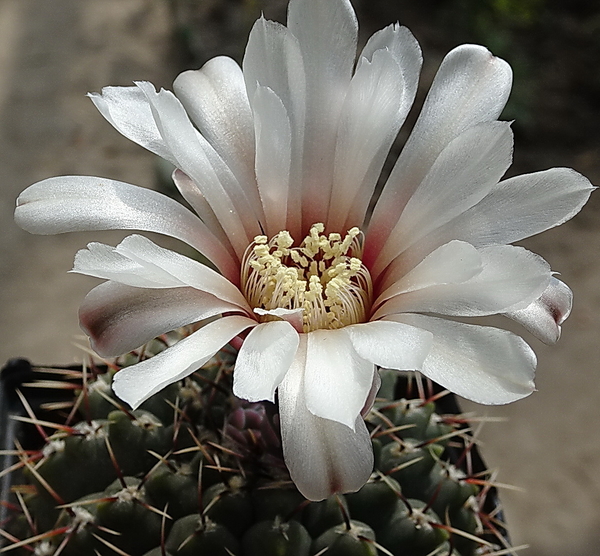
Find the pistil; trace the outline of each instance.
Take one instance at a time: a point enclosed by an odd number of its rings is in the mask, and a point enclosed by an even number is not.
[[[267,312],[282,309],[301,313],[302,331],[309,332],[318,329],[334,329],[353,324],[366,321],[372,302],[372,284],[369,272],[362,262],[363,234],[357,227],[350,229],[344,237],[337,233],[323,234],[325,225],[318,223],[312,226],[308,234],[299,245],[294,247],[294,241],[288,231],[281,231],[269,240],[266,236],[257,236],[246,251],[242,264],[241,280],[243,292],[252,307],[259,310],[259,320],[264,321],[281,318]]]

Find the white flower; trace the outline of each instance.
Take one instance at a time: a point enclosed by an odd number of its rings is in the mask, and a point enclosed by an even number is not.
[[[512,136],[509,123],[497,121],[511,88],[511,67],[480,46],[466,45],[452,50],[442,62],[417,122],[367,222],[368,208],[389,149],[414,100],[421,63],[420,47],[407,29],[394,24],[373,35],[355,63],[358,25],[349,0],[290,0],[287,27],[261,18],[251,32],[242,69],[231,59],[219,56],[199,70],[184,72],[174,83],[175,94],[142,82],[128,88],[110,87],[90,97],[102,114],[120,133],[175,164],[174,183],[197,214],[157,192],[104,178],[75,176],[51,178],[30,186],[17,200],[16,220],[25,230],[45,234],[82,230],[131,229],[158,232],[183,240],[211,261],[219,272],[134,234],[114,248],[94,242],[76,255],[74,271],[108,280],[90,292],[81,309],[81,321],[97,352],[105,356],[122,354],[171,329],[207,319],[211,322],[156,357],[120,371],[115,378],[115,392],[134,407],[160,389],[196,370],[223,346],[241,334],[243,340],[234,373],[234,393],[247,400],[278,400],[285,458],[293,479],[305,497],[316,500],[335,492],[358,490],[372,471],[371,442],[361,414],[377,387],[376,366],[418,371],[460,395],[484,404],[506,404],[532,393],[536,360],[533,351],[520,337],[500,329],[459,322],[460,318],[505,314],[548,343],[556,341],[571,305],[571,293],[538,255],[509,244],[563,223],[579,211],[593,189],[586,178],[569,169],[554,169],[500,181],[511,162]]]

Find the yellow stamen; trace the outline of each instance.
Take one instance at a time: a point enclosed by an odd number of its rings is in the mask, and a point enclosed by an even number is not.
[[[312,226],[307,236],[297,247],[293,247],[294,241],[288,231],[281,231],[269,240],[266,236],[257,236],[246,251],[242,264],[241,276],[242,290],[252,307],[267,310],[273,310],[278,308],[303,310],[303,331],[308,332],[322,328],[334,329],[353,324],[366,321],[372,302],[372,284],[369,272],[361,261],[363,235],[357,227],[349,230],[343,239],[340,234],[331,233],[327,236],[323,235],[325,225],[318,223]],[[273,320],[274,316],[267,315],[258,317],[263,320]]]

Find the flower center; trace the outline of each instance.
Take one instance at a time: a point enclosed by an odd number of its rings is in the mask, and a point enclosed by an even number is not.
[[[369,271],[362,262],[363,233],[356,227],[349,230],[343,239],[340,234],[332,233],[327,236],[323,235],[324,225],[318,222],[312,226],[308,235],[298,246],[293,247],[294,241],[288,231],[281,231],[269,240],[266,236],[257,236],[247,249],[242,262],[241,279],[242,291],[262,322],[276,319],[286,315],[291,323],[297,315],[300,331],[307,332],[322,329],[334,329],[366,321],[372,302],[372,283]]]

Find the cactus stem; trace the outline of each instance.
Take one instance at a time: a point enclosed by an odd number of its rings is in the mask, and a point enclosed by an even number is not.
[[[415,458],[408,461],[402,463],[395,467],[391,469],[387,472],[387,475],[390,475],[396,473],[396,472],[411,466],[423,460],[424,459],[423,455]]]
[[[381,552],[386,556],[394,556],[394,554],[389,551],[384,547],[376,542],[368,539],[364,539],[366,540],[374,545],[377,550]]]
[[[80,501],[76,501],[69,503],[64,503],[56,506],[57,509],[67,509],[67,510],[79,507],[96,504],[98,503],[112,501],[115,497],[109,496],[111,497],[105,497],[94,499],[88,500],[88,499]],[[118,534],[119,533],[111,532],[114,534]]]
[[[165,519],[173,520],[172,516],[171,516],[163,510],[161,510],[145,502],[141,501],[137,501],[141,506],[150,511],[156,514],[161,516],[164,520]]]
[[[20,390],[21,389],[15,389],[16,392],[27,413],[31,419],[35,420],[36,416],[27,400]],[[39,424],[33,423],[44,441],[46,441],[48,437],[47,433],[44,430]]]
[[[168,513],[169,501],[165,505],[163,512],[163,516],[161,522],[161,534],[160,545],[162,556],[166,556],[166,524]]]
[[[71,427],[64,425],[42,420],[35,418],[24,417],[24,416],[13,415],[12,418],[17,421],[31,424],[35,425],[38,429],[43,426],[71,434],[73,434],[77,431]],[[45,440],[47,440],[49,436],[45,435]]]
[[[512,555],[510,556],[516,555],[516,552],[530,548],[530,545],[524,544],[516,547],[510,547],[489,553],[485,556],[505,556]]]
[[[421,405],[424,405],[428,403],[435,402],[440,399],[450,394],[450,390],[443,390],[441,391],[433,394],[426,398]]]
[[[20,444],[16,439],[15,443],[22,453],[19,456],[20,460],[25,466],[40,483],[44,488],[54,499],[58,504],[64,504],[65,502],[58,494],[50,485],[40,474],[31,463],[29,459],[23,457],[24,453]]]
[[[471,438],[467,435],[473,429],[469,428],[463,428],[461,429],[455,430],[443,435],[425,441],[417,445],[418,449],[419,448],[427,446],[431,444],[438,443],[447,439],[453,438],[458,436],[464,439]],[[468,449],[470,450],[470,446],[474,445],[476,443],[471,442]]]
[[[96,528],[100,531],[117,537],[121,535],[122,534],[118,532],[103,526],[97,525],[96,524]]]
[[[102,543],[108,547],[120,556],[131,556],[130,554],[122,550],[105,539],[93,533],[92,532],[92,536]]]
[[[21,469],[26,466],[21,458],[19,461],[12,465],[0,471],[0,478],[13,472],[19,469]],[[15,451],[11,451],[11,454],[19,456],[20,459],[22,455],[27,456],[29,461],[34,462],[42,458],[42,453],[38,454],[30,455],[30,453],[26,451],[21,451],[17,450]]]
[[[34,521],[24,500],[22,495],[20,491],[15,491],[15,494],[19,503],[21,509],[31,529],[31,531],[37,534],[37,529]]]
[[[471,478],[465,479],[465,482],[476,485],[481,486],[485,486],[489,488],[493,487],[498,488],[502,488],[519,492],[526,492],[526,489],[513,485],[505,483],[498,483],[491,479],[488,480],[482,479]]]
[[[1,528],[0,529],[0,536],[12,542],[12,543],[19,542],[20,542],[20,539],[19,539],[13,535]]]
[[[431,527],[445,530],[450,533],[458,535],[475,542],[488,547],[493,547],[493,544],[478,536],[473,535],[465,531],[455,528],[450,525],[435,522],[431,521],[429,523]]]
[[[414,424],[404,424],[406,425],[395,426],[388,428],[390,429],[376,431],[376,434],[371,434],[371,438],[377,438],[383,436],[391,436],[398,432],[414,428],[417,426]],[[437,441],[437,438],[432,440],[428,441],[428,443],[432,443]]]
[[[65,382],[60,380],[39,380],[29,383],[23,383],[22,386],[24,387],[39,388],[59,390],[59,389],[68,390],[75,390],[80,388],[79,384]]]
[[[63,539],[57,548],[53,555],[54,556],[59,556],[63,551],[66,546],[69,542],[71,538],[75,531],[76,530],[71,530]]]
[[[230,449],[216,443],[209,441],[208,440],[207,444],[210,445],[227,454],[233,456],[237,458],[243,458],[242,454],[240,454]]]
[[[104,437],[104,441],[112,464],[115,470],[118,479],[121,484],[122,488],[126,488],[127,487],[121,467],[118,462],[115,455],[111,444],[108,435]]]
[[[105,365],[110,369],[116,371],[121,368],[116,361],[104,358],[100,356],[93,351],[90,346],[77,343],[75,343],[74,346],[82,350],[85,354],[89,356],[89,361],[98,361]]]
[[[335,493],[336,502],[339,508],[343,518],[347,531],[350,531],[352,528],[351,519],[346,507],[344,505],[339,495]]]
[[[215,465],[206,465],[205,467],[206,469],[210,469],[218,471],[221,473],[237,473],[241,470],[240,469],[228,467],[223,467],[218,463]]]
[[[7,552],[14,549],[27,546],[38,541],[57,536],[66,533],[70,528],[65,526],[60,528],[45,532],[28,538],[23,540],[20,540],[16,538],[2,530],[2,535],[10,540],[15,541],[14,544],[3,547],[5,548],[0,548],[0,553]]]

